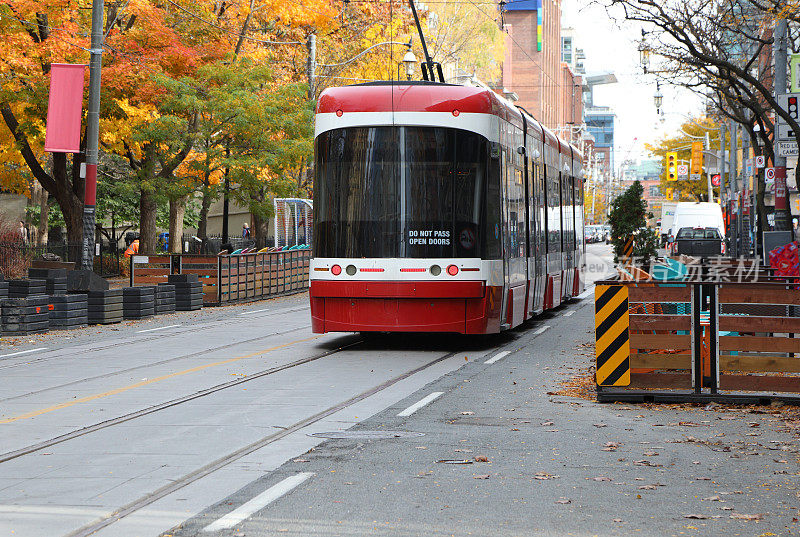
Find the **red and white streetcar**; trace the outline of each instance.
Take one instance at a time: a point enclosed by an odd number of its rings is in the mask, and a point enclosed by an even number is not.
[[[576,148],[554,136],[531,116],[488,89],[427,82],[388,82],[329,88],[318,99],[315,130],[314,237],[310,276],[311,325],[315,333],[344,331],[494,333],[511,328],[583,291],[582,266],[584,249],[582,156]]]

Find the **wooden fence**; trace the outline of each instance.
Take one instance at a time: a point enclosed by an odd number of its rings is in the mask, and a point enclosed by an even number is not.
[[[628,287],[630,384],[623,386],[598,386],[598,401],[691,401],[724,400],[730,402],[765,402],[777,399],[800,404],[800,290],[796,284],[788,282],[686,282],[678,283],[605,281],[601,284]]]
[[[203,286],[204,298],[204,305],[218,305],[241,301],[255,300],[305,290],[308,286],[310,256],[310,249],[221,256],[207,256],[183,254],[177,254],[150,256],[133,256],[131,262],[130,286],[165,284],[170,274],[196,274]]]

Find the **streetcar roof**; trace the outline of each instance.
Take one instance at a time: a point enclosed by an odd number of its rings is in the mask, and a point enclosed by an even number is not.
[[[542,140],[542,133],[546,144],[567,155],[571,155],[568,145],[540,123],[535,118],[519,109],[512,103],[493,91],[487,88],[437,83],[426,81],[377,81],[368,83],[327,88],[321,94],[317,102],[316,114],[335,114],[339,115],[355,112],[449,112],[455,115],[463,113],[491,114],[499,117],[522,129],[522,114],[524,113],[529,124],[528,132],[538,140]]]

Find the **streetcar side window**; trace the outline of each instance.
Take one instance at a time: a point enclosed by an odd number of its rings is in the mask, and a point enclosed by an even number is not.
[[[500,259],[502,255],[501,232],[501,202],[502,198],[501,179],[501,162],[499,150],[499,144],[493,143],[486,148],[488,167],[486,195],[486,212],[484,236],[486,240],[485,257],[489,259]]]

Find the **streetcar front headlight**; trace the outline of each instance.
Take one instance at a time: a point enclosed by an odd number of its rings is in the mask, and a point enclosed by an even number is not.
[[[441,272],[441,267],[438,265],[432,265],[430,268],[430,273],[434,276],[438,276]]]
[[[348,275],[352,276],[356,274],[357,270],[355,266],[353,265],[348,265],[345,270]]]

